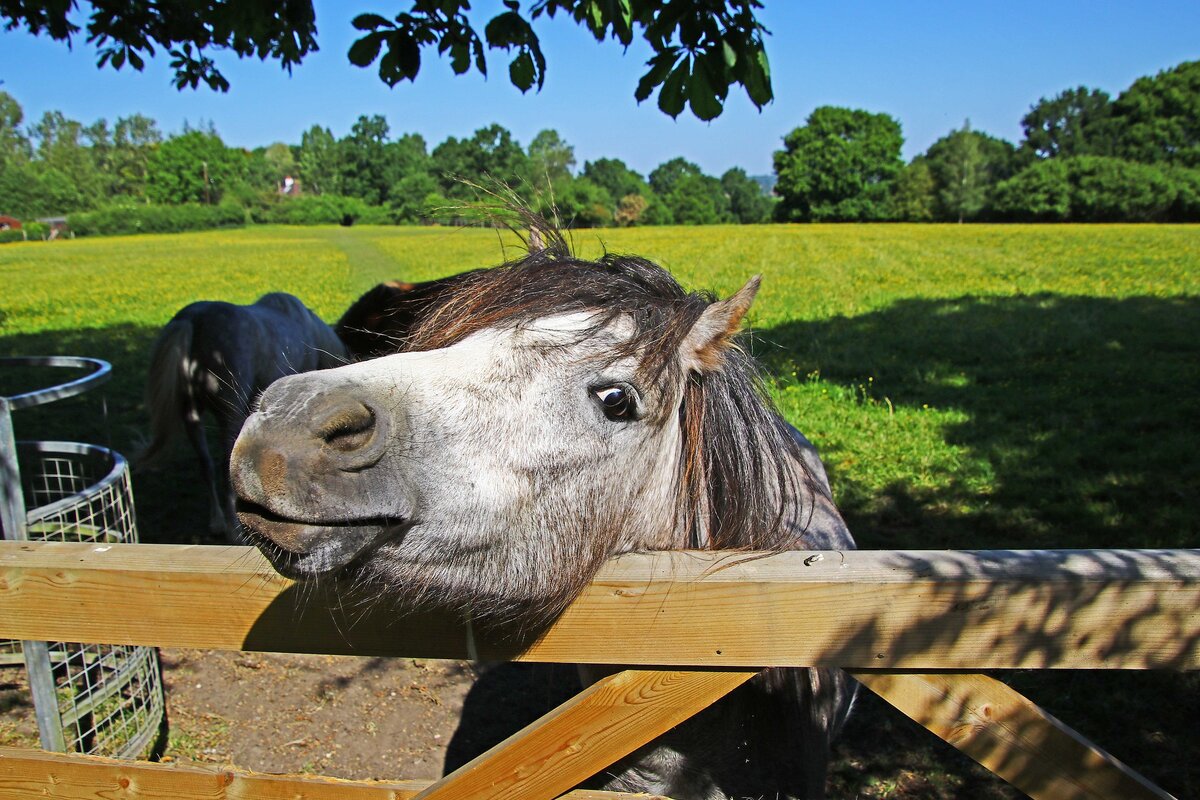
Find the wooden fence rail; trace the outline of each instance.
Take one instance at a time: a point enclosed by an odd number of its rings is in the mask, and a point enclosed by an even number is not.
[[[99,798],[118,798],[127,800],[297,800],[411,800],[430,786],[431,780],[390,781],[351,781],[314,776],[265,774],[204,765],[166,765],[89,756],[70,756],[39,751],[0,747],[0,795],[7,800],[95,800]],[[598,791],[576,790],[563,795],[561,800],[670,800],[651,796]]]
[[[1165,798],[1166,794],[1004,686],[976,671],[999,668],[1100,668],[1189,670],[1200,668],[1200,551],[889,551],[799,552],[768,556],[699,552],[632,555],[614,559],[553,627],[541,633],[474,630],[469,620],[433,614],[403,616],[380,604],[364,608],[335,584],[316,595],[279,576],[250,548],[0,542],[0,637],[284,652],[625,664],[635,667],[599,683],[474,762],[420,792],[418,798],[553,797],[712,702],[764,666],[843,666],[892,703],[1035,798]],[[7,770],[36,779],[0,752],[0,780]]]

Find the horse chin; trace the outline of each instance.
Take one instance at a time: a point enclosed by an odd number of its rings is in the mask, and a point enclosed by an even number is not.
[[[285,519],[271,513],[266,509],[239,501],[237,516],[243,530],[250,542],[259,548],[277,571],[286,577],[300,580],[337,575],[354,562],[373,552],[379,545],[401,534],[405,526],[397,519],[385,518],[318,523]]]

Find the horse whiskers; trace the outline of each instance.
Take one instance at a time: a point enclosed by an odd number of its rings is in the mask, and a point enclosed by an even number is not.
[[[332,352],[321,348],[314,348],[314,352],[319,353],[338,366],[342,366],[353,363],[353,359],[345,352],[339,353]]]

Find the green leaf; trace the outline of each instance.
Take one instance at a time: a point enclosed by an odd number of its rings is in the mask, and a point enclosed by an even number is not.
[[[651,67],[641,78],[635,92],[635,98],[639,103],[648,98],[656,87],[662,84],[679,58],[678,52],[674,49],[657,54],[646,63]]]
[[[689,15],[683,16],[680,20],[678,30],[679,37],[684,46],[690,50],[698,47],[702,37],[703,26],[701,22],[698,18],[699,11],[696,11],[697,16]]]
[[[404,31],[398,30],[387,38],[387,49],[380,61],[379,68],[380,78],[391,87],[402,80],[414,80],[420,70],[420,47],[414,38]]]
[[[356,29],[366,31],[372,31],[382,27],[387,27],[391,26],[391,22],[387,19],[377,14],[365,13],[355,17],[352,24]]]
[[[493,47],[509,48],[520,45],[527,39],[528,25],[520,15],[513,12],[505,12],[491,19],[485,27],[485,34],[488,44]]]
[[[535,77],[534,60],[528,51],[522,51],[510,64],[509,70],[511,82],[524,93],[532,87]]]
[[[474,53],[476,66],[480,73],[486,77],[487,73],[487,67],[485,53],[482,42],[478,37],[471,38],[471,47]]]
[[[726,64],[722,48],[713,48],[704,52],[702,56],[697,56],[694,71],[703,71],[714,95],[723,102],[728,95],[728,87],[732,80]]]
[[[728,40],[722,40],[722,52],[727,69],[733,70],[737,63],[737,53]]]
[[[421,59],[419,43],[409,35],[393,36],[389,42],[389,51],[395,52],[400,68],[402,77],[409,80],[414,80],[419,72]]]
[[[144,59],[135,51],[131,49],[127,51],[128,61],[133,68],[139,71],[143,70],[144,66]]]
[[[682,111],[685,104],[685,89],[690,73],[690,59],[681,59],[681,60],[664,82],[659,93],[658,105],[661,110],[675,119]]]
[[[627,46],[632,42],[632,28],[633,20],[630,0],[617,0],[617,7],[616,14],[612,21],[614,37],[623,44]]]
[[[373,63],[378,56],[383,40],[383,34],[376,32],[367,35],[355,41],[350,48],[348,54],[349,61],[357,67],[366,67]]]
[[[451,57],[451,66],[455,74],[460,75],[465,73],[470,69],[471,61],[471,55],[469,42],[459,41],[452,44],[449,49]]]
[[[770,69],[766,53],[760,44],[755,50],[750,53],[750,58],[744,62],[745,70],[742,81],[752,102],[760,109],[774,98],[770,78]]]
[[[593,33],[601,36],[606,26],[604,21],[603,10],[599,3],[592,2],[590,6],[590,18],[589,23]]]
[[[693,70],[688,86],[689,105],[694,115],[704,121],[710,121],[720,115],[723,109],[723,105],[709,79],[706,69],[698,62]]]
[[[382,81],[390,87],[394,87],[404,77],[399,67],[398,56],[394,50],[389,49],[380,60],[378,69],[378,73]]]

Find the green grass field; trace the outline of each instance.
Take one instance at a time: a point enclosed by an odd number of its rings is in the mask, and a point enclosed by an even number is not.
[[[752,343],[783,413],[821,447],[840,503],[862,547],[878,548],[1197,547],[1200,536],[1200,228],[1183,226],[963,226],[843,225],[631,229],[578,232],[574,242],[579,254],[636,253],[665,265],[687,286],[729,294],[753,273],[764,275],[764,287],[751,313]],[[230,232],[18,244],[0,247],[0,355],[57,353],[96,356],[113,362],[115,377],[106,390],[107,423],[96,397],[16,416],[18,436],[98,440],[134,452],[146,428],[141,398],[147,352],[155,332],[182,306],[198,298],[249,302],[268,290],[292,291],[332,322],[360,293],[381,279],[422,280],[518,256],[516,241],[488,230],[432,228],[257,228]],[[1012,682],[1180,796],[1200,796],[1199,735],[1200,683],[1195,676],[1053,676],[1022,672]],[[886,766],[856,749],[839,767],[839,786],[865,797],[1004,796],[1001,787],[943,768],[937,752]],[[134,476],[142,538],[147,541],[204,541],[205,505],[190,455],[181,449],[168,472]],[[41,376],[0,375],[0,392],[10,393]],[[904,769],[927,777],[899,780]],[[857,731],[864,742],[880,732]]]

